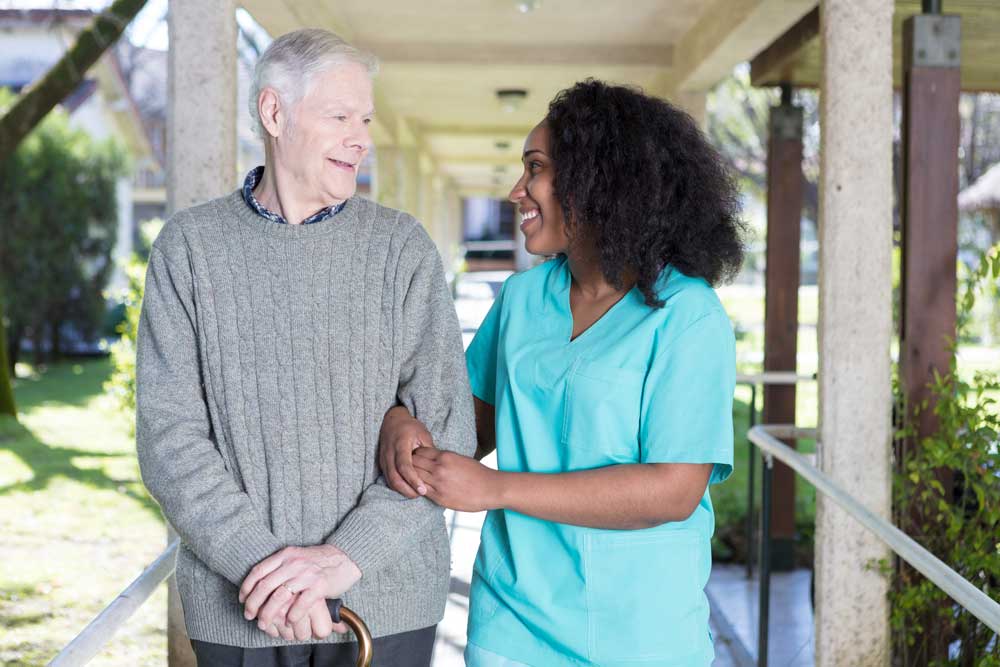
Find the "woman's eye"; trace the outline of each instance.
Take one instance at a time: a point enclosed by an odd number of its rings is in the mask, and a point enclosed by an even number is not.
[[[368,125],[372,123],[372,119],[371,118],[367,118],[363,121],[365,125]]]

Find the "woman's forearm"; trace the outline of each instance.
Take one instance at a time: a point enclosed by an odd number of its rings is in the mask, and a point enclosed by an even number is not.
[[[550,521],[588,527],[612,529],[643,529],[669,522],[685,520],[691,515],[704,493],[712,468],[712,464],[630,464],[575,472],[552,474],[498,472],[495,506]]]
[[[476,460],[481,460],[490,454],[496,449],[495,412],[495,406],[473,396],[477,438],[477,447],[475,455]]]

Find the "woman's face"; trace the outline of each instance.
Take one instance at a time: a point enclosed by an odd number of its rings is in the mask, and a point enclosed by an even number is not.
[[[524,172],[509,194],[509,200],[517,206],[522,219],[521,228],[525,236],[525,245],[528,252],[537,255],[552,255],[566,252],[570,244],[562,209],[554,193],[554,165],[550,157],[550,131],[544,120],[530,132],[525,141],[522,159]]]

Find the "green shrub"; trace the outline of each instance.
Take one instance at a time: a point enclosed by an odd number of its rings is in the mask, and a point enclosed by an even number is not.
[[[901,402],[899,414],[908,415],[897,434],[899,441],[916,445],[903,447],[894,482],[894,507],[899,527],[991,598],[1000,601],[1000,411],[996,408],[1000,390],[1000,373],[979,371],[969,380],[958,373],[954,353],[948,375],[936,374],[931,385],[932,402],[908,407]],[[1000,667],[1000,641],[995,632],[948,597],[939,588],[908,567],[896,567],[891,592],[891,626],[894,631],[896,663],[990,667]],[[1000,274],[1000,245],[982,254],[980,264],[964,278],[958,306],[959,339],[969,324],[978,293],[993,294]],[[916,430],[917,416],[931,408],[940,423],[934,434],[918,439]],[[954,477],[954,489],[942,484],[942,471]]]
[[[105,390],[114,397],[120,410],[127,418],[131,429],[130,434],[134,436],[135,408],[135,351],[146,267],[146,263],[134,254],[124,268],[127,278],[127,287],[122,297],[124,316],[116,330],[120,337],[111,347],[112,372],[104,386]]]

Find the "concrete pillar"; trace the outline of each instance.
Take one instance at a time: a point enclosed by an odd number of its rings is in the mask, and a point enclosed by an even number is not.
[[[236,26],[234,0],[203,2],[199,0],[171,0],[169,4],[168,27],[169,32],[167,118],[167,214],[224,195],[236,187],[238,180],[236,161],[237,88],[236,65]],[[168,622],[168,662],[171,667],[194,667],[195,661],[187,639],[175,583],[172,576],[169,582]],[[174,538],[171,530],[168,539]]]
[[[400,209],[419,218],[420,194],[421,182],[420,163],[418,150],[411,146],[401,146],[399,150],[398,162],[399,166],[398,176],[400,189],[398,203]]]
[[[109,292],[118,298],[128,286],[128,280],[125,267],[134,250],[135,227],[134,214],[134,204],[132,196],[132,184],[130,178],[124,177],[118,179],[116,183],[116,194],[118,214],[118,223],[113,258],[114,266],[108,285]]]
[[[374,198],[379,204],[398,209],[402,207],[401,158],[401,152],[397,146],[378,146],[375,156],[376,166],[374,171],[375,179]]]
[[[447,200],[449,212],[450,227],[450,238],[455,250],[456,255],[461,252],[460,248],[464,239],[463,216],[463,201],[456,185],[453,182],[449,187],[447,193]],[[458,257],[453,257],[453,261],[457,258]]]
[[[167,172],[167,214],[226,194],[238,185],[236,161],[237,94],[235,1],[229,0],[207,3],[196,0],[170,0],[168,23],[170,45],[168,61]]]
[[[418,167],[415,180],[416,190],[413,194],[414,206],[412,212],[423,225],[430,236],[434,239],[434,209],[433,174],[427,163],[418,160]]]
[[[892,204],[892,84],[892,0],[824,0],[821,4],[822,73],[821,104],[819,344],[820,466],[837,484],[877,514],[890,519],[891,385],[890,381]],[[816,542],[816,666],[881,666],[889,664],[887,581],[872,568],[874,562],[889,555],[887,547],[836,506],[817,493]]]

